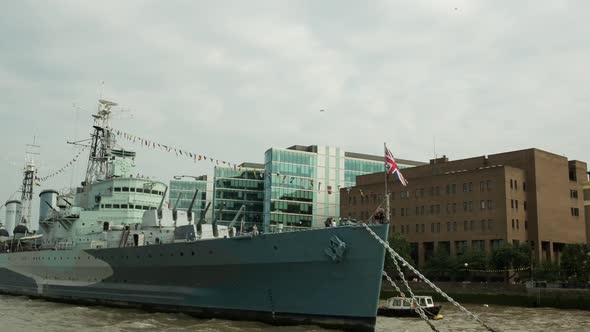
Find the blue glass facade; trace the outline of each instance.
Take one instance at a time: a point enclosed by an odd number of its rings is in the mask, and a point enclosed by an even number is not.
[[[221,224],[226,224],[232,221],[242,206],[242,204],[245,208],[244,215],[244,226],[249,230],[255,223],[261,230],[263,219],[264,181],[263,168],[244,168],[236,169],[228,167],[215,167],[214,174],[214,185],[213,189],[214,195],[213,199],[214,217]],[[239,221],[243,220],[240,216]]]
[[[264,229],[272,228],[279,224],[291,227],[319,227],[323,225],[325,220],[330,217],[338,220],[340,216],[340,188],[354,186],[356,182],[356,176],[384,171],[384,164],[383,157],[349,153],[337,147],[317,146],[296,146],[286,149],[272,148],[266,151],[264,169],[266,175],[264,189]],[[400,168],[411,167],[412,164],[397,163]]]
[[[205,208],[207,203],[208,195],[208,186],[207,177],[203,176],[190,180],[186,179],[178,180],[171,180],[169,186],[169,207],[173,209],[178,201],[177,209],[185,211],[187,210],[194,195],[195,190],[199,190],[192,209],[197,218]]]

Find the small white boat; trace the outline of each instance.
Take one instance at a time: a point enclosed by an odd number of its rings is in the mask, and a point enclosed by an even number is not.
[[[441,305],[435,305],[431,296],[415,296],[415,300],[405,297],[394,297],[387,299],[386,303],[378,308],[378,315],[382,316],[397,317],[419,317],[419,314],[415,311],[419,304],[422,308],[428,318],[435,319],[439,319],[443,317],[439,313],[441,309]]]

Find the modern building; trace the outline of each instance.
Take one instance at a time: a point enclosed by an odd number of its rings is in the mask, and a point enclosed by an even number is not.
[[[239,222],[243,221],[243,227],[250,229],[255,223],[259,229],[261,229],[263,220],[264,180],[264,165],[253,163],[241,163],[238,168],[226,167],[215,167],[214,171],[213,202],[213,214],[215,219],[222,224],[226,224],[232,221],[240,209],[244,207],[243,215],[239,216]]]
[[[206,175],[198,176],[193,176],[183,175],[181,176],[175,176],[174,179],[170,181],[169,188],[169,208],[176,208],[179,210],[186,211],[190,205],[196,190],[198,190],[197,195],[192,210],[196,219],[200,218],[202,212],[206,210],[207,203],[211,201],[213,190],[213,182]],[[205,216],[205,218],[210,219],[212,215],[212,210],[210,207]]]
[[[584,202],[581,198],[583,186],[588,184],[586,163],[569,159],[558,155],[536,149],[528,149],[453,161],[449,161],[446,157],[431,160],[429,165],[420,166],[404,170],[403,175],[410,183],[404,188],[397,180],[389,183],[392,230],[403,234],[411,244],[413,259],[422,265],[436,250],[444,250],[454,255],[467,248],[476,248],[489,251],[506,243],[517,244],[527,242],[533,247],[535,257],[541,261],[557,261],[564,244],[586,242],[586,224]],[[382,200],[384,189],[383,172],[357,177],[357,184],[349,190],[342,188],[340,193],[344,198],[341,202],[342,215],[364,220],[369,219]]]
[[[326,219],[331,217],[338,221],[340,217],[340,189],[355,185],[357,176],[382,171],[384,167],[384,157],[347,152],[340,148],[336,147],[314,145],[308,146],[295,145],[285,149],[277,148],[272,148],[266,151],[264,167],[265,177],[264,192],[264,223],[265,229],[275,227],[279,225],[290,227],[318,227],[323,226]],[[398,159],[398,164],[401,169],[425,164],[420,162]]]

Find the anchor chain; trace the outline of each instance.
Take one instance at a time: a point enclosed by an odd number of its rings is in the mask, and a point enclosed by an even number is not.
[[[436,332],[440,332],[428,318],[419,302],[416,298],[403,273],[395,257],[392,257],[396,268],[401,279],[409,293],[412,300],[412,304],[417,305],[414,309],[424,321],[428,324],[432,331]]]
[[[468,310],[448,295],[428,279],[421,273],[411,265],[389,246],[388,242],[381,239],[365,222],[361,224],[380,244],[382,244],[389,253],[394,261],[399,272],[401,272],[397,263],[396,260],[398,260],[405,264],[409,269],[428,285],[447,300],[466,314],[472,318],[490,332],[498,332],[492,328],[482,321],[479,317]],[[402,275],[402,279],[408,288],[410,287],[405,280]]]

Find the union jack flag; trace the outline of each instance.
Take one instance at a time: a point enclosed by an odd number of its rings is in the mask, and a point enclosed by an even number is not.
[[[385,148],[385,167],[386,171],[390,174],[395,174],[398,178],[402,184],[403,186],[407,186],[408,182],[403,176],[390,150],[386,147]]]

